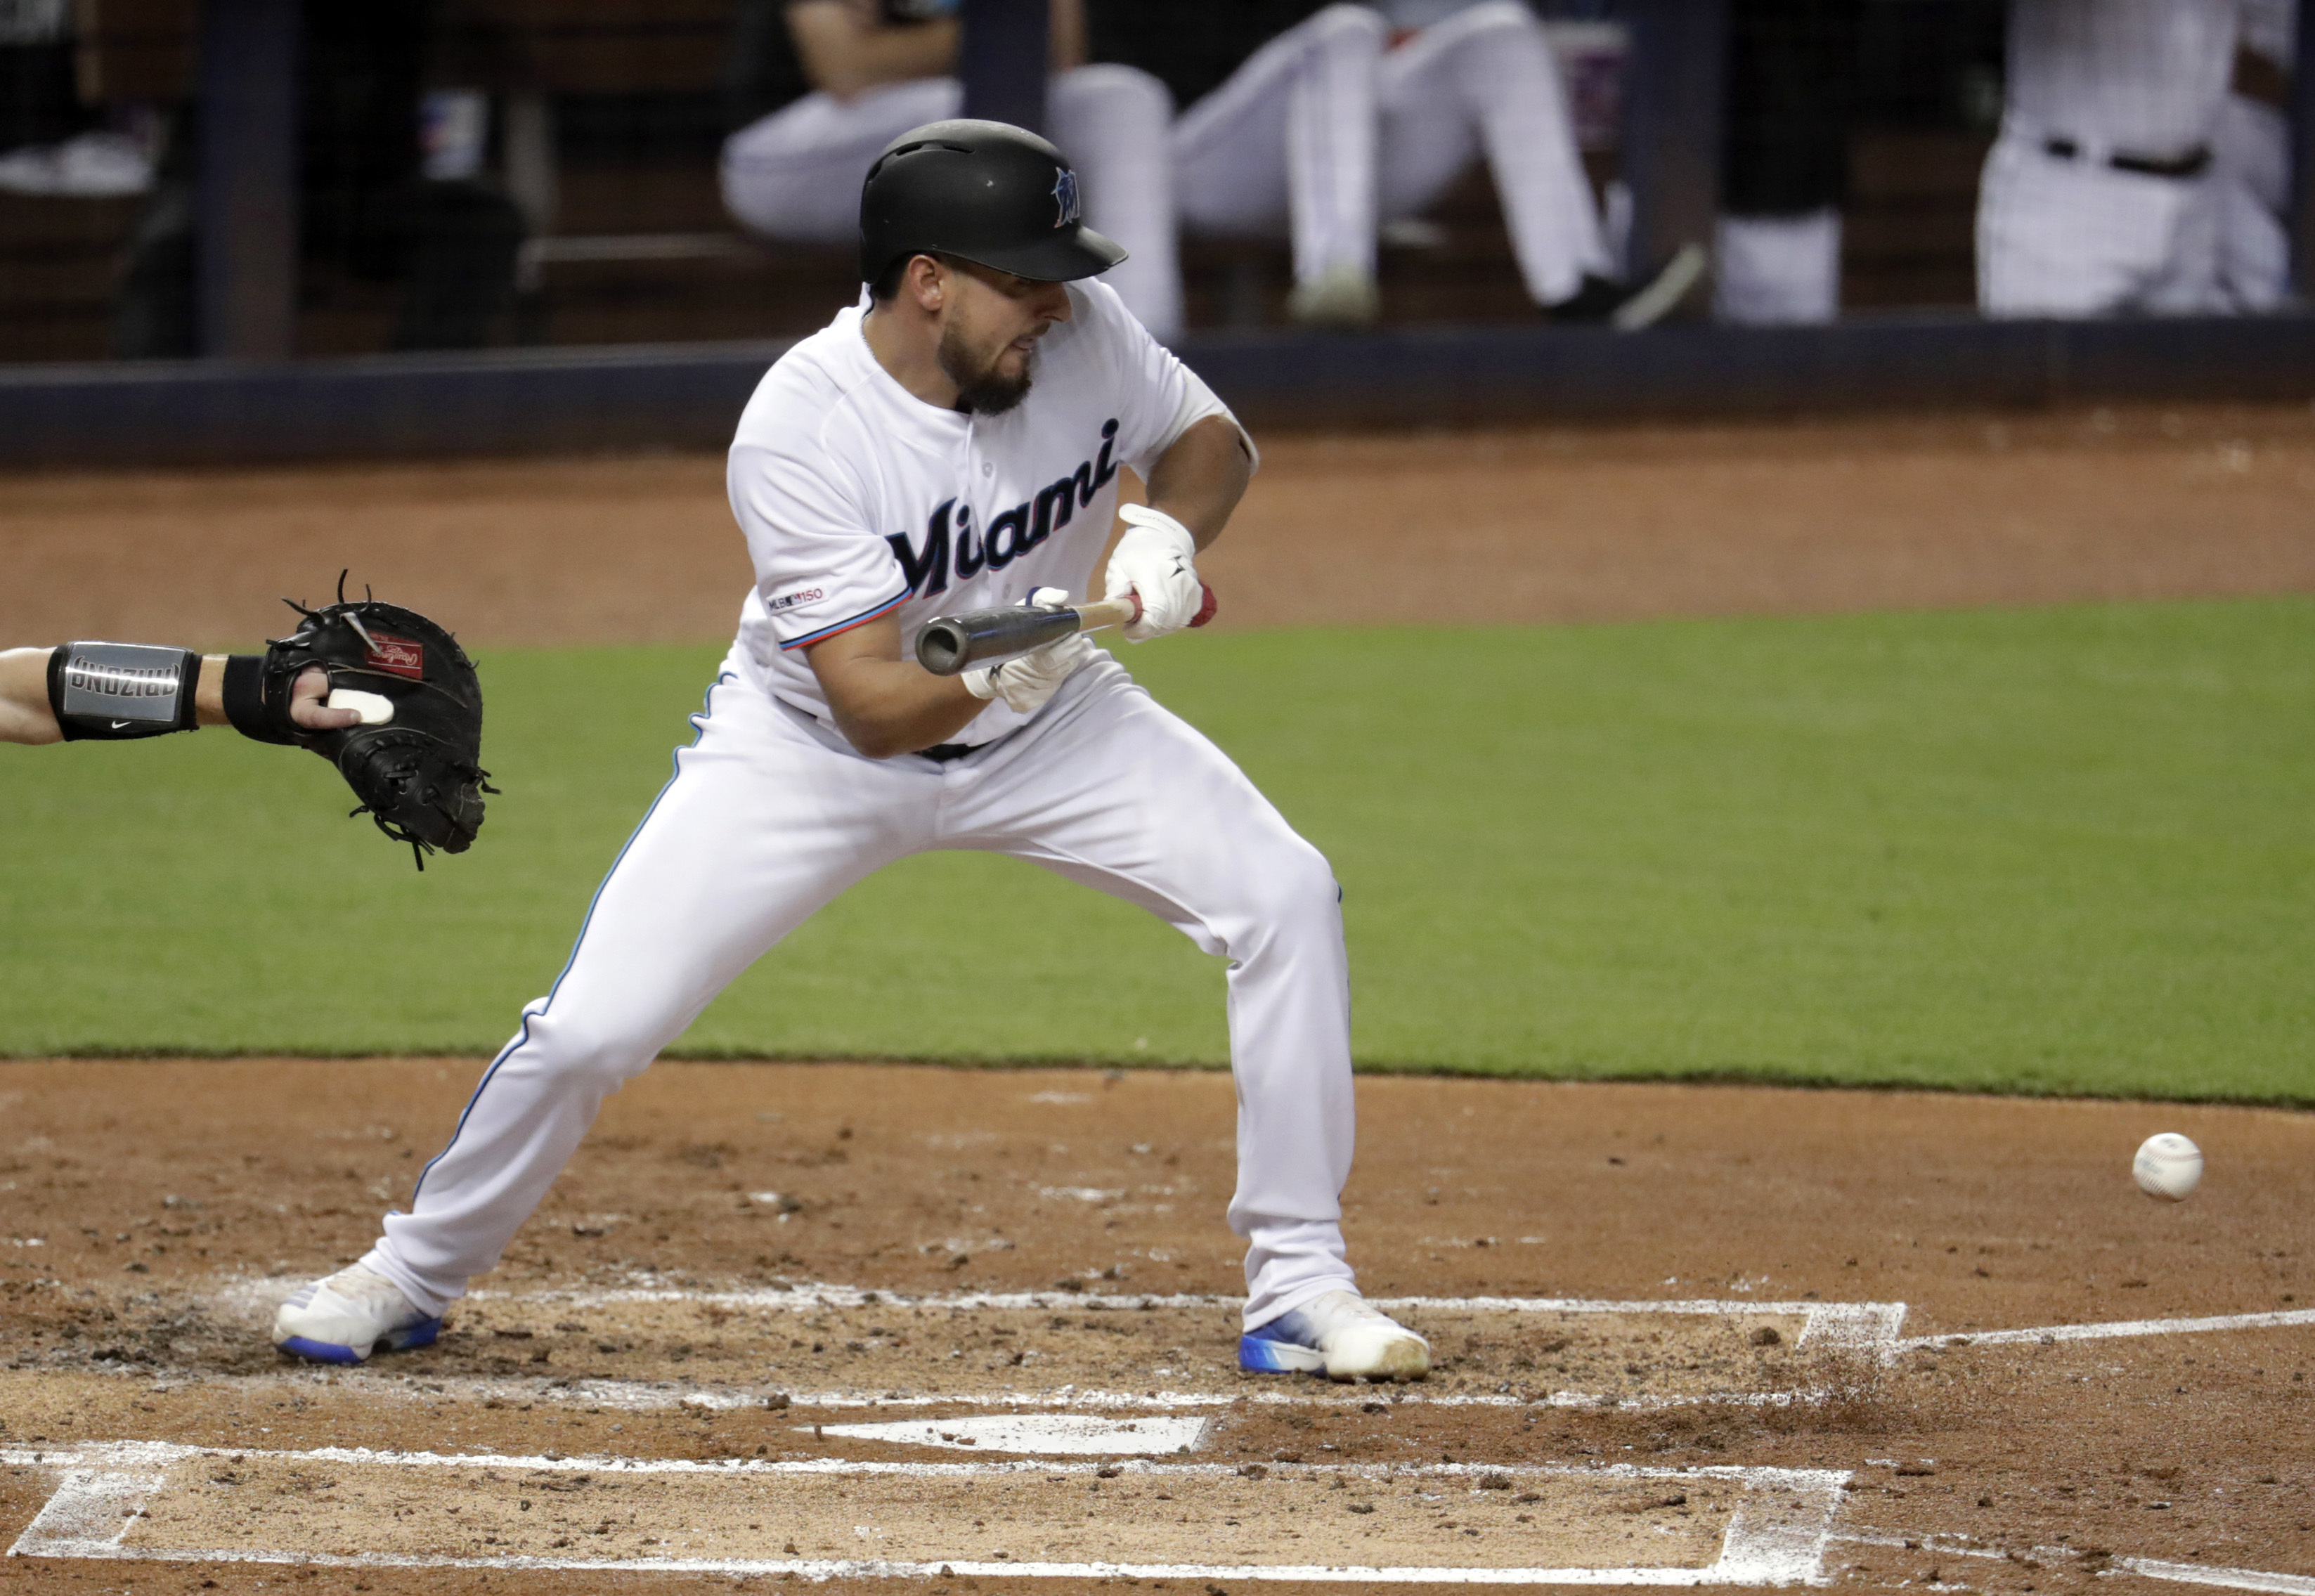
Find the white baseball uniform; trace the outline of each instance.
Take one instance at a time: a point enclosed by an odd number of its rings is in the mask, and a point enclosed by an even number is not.
[[[1432,0],[1410,14],[1422,24],[1393,47],[1392,17],[1361,4],[1331,4],[1264,45],[1222,85],[1184,111],[1175,128],[1176,189],[1184,226],[1211,234],[1257,235],[1289,231],[1297,280],[1311,281],[1341,266],[1374,272],[1378,222],[1411,218],[1436,200],[1481,153],[1488,158],[1527,291],[1539,304],[1557,304],[1577,292],[1585,274],[1609,276],[1612,270],[1594,200],[1582,164],[1560,70],[1539,22],[1518,0]]]
[[[861,176],[885,146],[914,127],[962,115],[962,82],[945,76],[882,84],[845,100],[814,91],[739,129],[725,143],[719,168],[726,208],[748,228],[770,239],[849,244],[858,237]],[[1139,320],[1163,341],[1172,342],[1182,330],[1182,302],[1168,139],[1173,107],[1166,86],[1144,72],[1120,65],[1095,65],[1056,74],[1049,84],[1050,135],[1081,177],[1085,224],[1121,243],[1130,257],[1105,275]]]
[[[1147,909],[1228,963],[1228,1015],[1238,1100],[1238,1182],[1228,1221],[1247,1240],[1248,1329],[1351,1282],[1338,1218],[1354,1139],[1346,969],[1337,888],[1328,866],[1211,741],[1160,706],[1105,654],[1081,669],[1031,718],[994,702],[957,735],[970,755],[865,758],[836,731],[805,647],[887,614],[900,616],[906,646],[933,615],[1012,603],[1041,585],[1086,594],[1114,516],[1120,466],[1145,473],[1193,421],[1228,412],[1196,377],[1149,338],[1104,284],[1070,286],[1071,317],[1043,338],[1032,392],[1015,411],[988,418],[931,406],[907,393],[869,351],[858,305],[785,354],[767,374],[743,414],[729,459],[729,494],[756,568],[736,640],[673,775],[597,893],[566,969],[485,1073],[448,1147],[425,1169],[407,1214],[392,1214],[367,1263],[433,1315],[493,1264],[583,1137],[605,1096],[640,1071],[744,968],[840,891],[882,866],[926,849],[980,849],[1023,859]]]
[[[1977,226],[1980,305],[1993,315],[2089,315],[2129,311],[2187,314],[2222,309],[2216,286],[2215,191],[2207,169],[2207,153],[2233,68],[2238,0],[2015,0],[2010,14],[2004,123],[1983,170]]]
[[[2289,236],[2284,220],[2291,197],[2290,124],[2282,110],[2237,92],[2227,96],[2219,111],[2213,139],[2213,184],[2216,188],[2219,291],[2231,307],[2248,312],[2275,311],[2289,301],[2292,292]],[[2266,59],[2287,78],[2296,65],[2297,0],[2242,0],[2240,48]]]

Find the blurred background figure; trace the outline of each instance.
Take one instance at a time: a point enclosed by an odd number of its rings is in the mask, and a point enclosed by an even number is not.
[[[2221,104],[2213,135],[2213,182],[2216,190],[2218,292],[2227,306],[2242,312],[2272,312],[2291,303],[2290,253],[2285,217],[2291,197],[2290,123],[2299,0],[2241,0],[2241,22],[2231,91]]]
[[[1520,0],[1392,0],[1384,7],[1293,0],[1088,0],[1092,56],[1140,66],[1166,82],[1181,111],[1174,129],[1175,191],[1183,229],[1216,237],[1290,237],[1294,282],[1288,314],[1305,325],[1361,326],[1376,319],[1378,231],[1430,208],[1481,155],[1488,161],[1525,287],[1538,306],[1567,318],[1640,325],[1663,315],[1679,294],[1640,295],[1616,284],[1595,200],[1579,155],[1560,72],[1537,18]],[[1700,263],[1678,262],[1690,281]]]
[[[1721,207],[1716,235],[1713,314],[1721,322],[1758,324],[1824,323],[1837,318],[1840,303],[1840,267],[1862,0],[1732,0]]]
[[[2239,0],[2013,0],[2009,24],[2006,99],[2001,131],[1984,165],[1978,212],[1979,300],[1985,314],[2000,316],[2210,313],[2226,308],[2218,279],[2218,187],[2213,177],[2213,141],[2235,68]]]
[[[104,112],[83,103],[75,90],[72,0],[0,0],[0,191],[31,196],[98,199],[139,194],[151,186],[154,172],[143,115],[124,110],[131,128],[113,127]]]
[[[300,249],[306,262],[332,266],[359,280],[401,286],[389,347],[404,350],[476,347],[487,342],[494,320],[510,306],[525,224],[518,207],[482,172],[489,133],[488,100],[478,93],[426,92],[434,17],[427,0],[306,0],[302,12],[298,193]],[[174,116],[155,192],[131,238],[115,334],[116,352],[128,359],[190,356],[197,351],[197,252],[194,163],[199,146],[198,111],[188,106]]]
[[[954,75],[959,43],[956,0],[741,0],[726,88],[739,125],[723,146],[720,177],[725,206],[742,225],[766,238],[825,244],[857,237],[861,180],[883,146],[913,127],[961,115],[964,89]],[[1086,224],[1124,244],[1131,258],[1104,277],[1155,337],[1169,341],[1182,332],[1182,297],[1175,239],[1171,170],[1166,156],[1172,105],[1162,83],[1128,66],[1085,66],[1085,18],[1078,0],[1053,0],[1048,132],[1078,173]]]

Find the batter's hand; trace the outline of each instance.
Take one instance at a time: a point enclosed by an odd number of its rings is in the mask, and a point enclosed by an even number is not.
[[[1204,600],[1204,590],[1193,565],[1196,545],[1189,530],[1169,514],[1145,505],[1127,504],[1117,514],[1130,528],[1117,544],[1106,568],[1106,598],[1116,599],[1133,592],[1143,606],[1140,617],[1122,629],[1128,642],[1142,643],[1192,625]]]
[[[1001,698],[1009,707],[1024,715],[1033,715],[1044,706],[1065,681],[1099,652],[1083,633],[1074,633],[1053,643],[1001,662],[968,670],[959,678],[977,698]],[[1043,610],[1068,607],[1070,595],[1058,588],[1039,588],[1024,603]]]

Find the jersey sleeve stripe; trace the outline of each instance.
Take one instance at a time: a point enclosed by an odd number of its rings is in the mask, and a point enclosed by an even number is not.
[[[783,652],[793,651],[835,636],[869,623],[900,607],[910,596],[910,590],[904,588],[895,596],[851,618],[829,625],[779,645]]]

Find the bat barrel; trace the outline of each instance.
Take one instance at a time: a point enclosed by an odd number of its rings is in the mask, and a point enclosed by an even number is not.
[[[918,635],[915,651],[919,663],[935,675],[953,676],[977,664],[1039,648],[1079,629],[1079,617],[1075,610],[1049,611],[1013,607],[940,616],[927,623]]]

